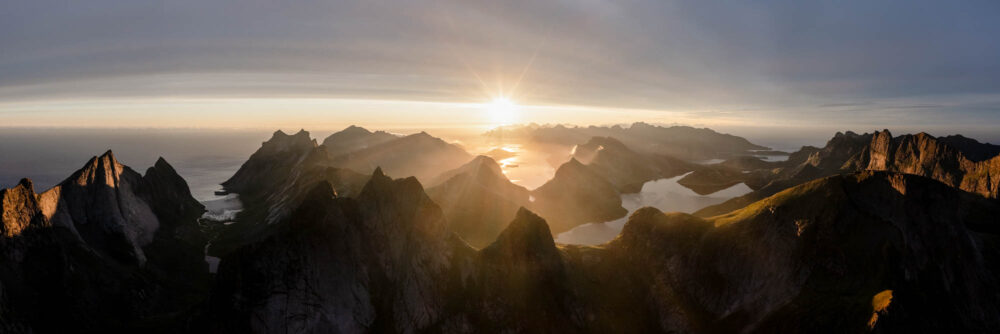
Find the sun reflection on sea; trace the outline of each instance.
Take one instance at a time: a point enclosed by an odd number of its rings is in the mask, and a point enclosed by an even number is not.
[[[500,166],[503,173],[514,183],[525,187],[529,189],[534,189],[548,181],[555,174],[555,168],[549,162],[550,155],[543,152],[528,149],[520,144],[506,144],[501,146],[495,146],[491,148],[483,154],[494,158]]]

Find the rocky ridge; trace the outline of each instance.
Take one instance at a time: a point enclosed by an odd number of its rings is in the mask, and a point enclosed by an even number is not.
[[[37,195],[30,180],[24,179],[15,188],[1,190],[3,221],[0,242],[0,284],[6,291],[0,301],[0,309],[21,324],[18,331],[55,332],[134,328],[155,321],[167,328],[184,325],[175,317],[191,308],[207,294],[209,276],[202,252],[206,239],[201,233],[197,221],[205,208],[192,198],[186,183],[164,159],[160,159],[142,175],[119,163],[110,151],[93,158],[63,182]]]
[[[1000,197],[1000,156],[976,162],[965,157],[964,153],[945,142],[925,133],[893,137],[887,129],[869,134],[858,135],[852,132],[838,133],[821,149],[806,147],[792,155],[784,166],[770,170],[760,170],[752,174],[751,181],[747,184],[756,190],[752,193],[703,209],[694,214],[705,217],[729,212],[793,186],[818,178],[834,175],[868,170],[900,172],[928,177],[957,188],[991,198]]]
[[[555,245],[545,220],[522,208],[493,243],[477,252],[448,231],[440,209],[425,195],[415,178],[391,180],[377,170],[357,199],[338,198],[328,185],[319,185],[273,237],[244,247],[223,260],[218,289],[213,297],[211,318],[226,320],[212,329],[224,332],[265,331],[327,332],[571,332],[816,332],[981,331],[995,326],[1000,314],[992,286],[996,281],[996,214],[1000,214],[997,203],[919,176],[879,172],[835,176],[800,185],[730,214],[709,219],[646,208],[633,213],[618,239],[599,247]]]

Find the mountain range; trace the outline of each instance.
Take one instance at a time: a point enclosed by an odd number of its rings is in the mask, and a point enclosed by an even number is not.
[[[225,192],[238,195],[245,208],[232,223],[200,219],[206,208],[193,199],[185,181],[162,157],[142,175],[117,161],[110,151],[94,158],[53,188],[37,194],[30,179],[0,193],[0,333],[112,332],[299,333],[480,333],[559,333],[988,332],[1000,325],[1000,297],[996,291],[1000,253],[999,157],[995,146],[956,136],[837,133],[823,148],[804,147],[781,162],[761,161],[749,151],[767,149],[708,130],[638,124],[625,128],[525,127],[535,140],[566,140],[577,145],[572,157],[558,166],[552,179],[534,190],[512,183],[494,158],[469,154],[461,147],[425,133],[402,136],[352,126],[319,142],[303,131],[290,135],[278,130],[222,185]],[[625,217],[621,194],[638,192],[646,182],[688,174],[678,182],[705,194],[741,182],[755,191],[689,215],[646,207],[632,212],[616,239],[591,247],[556,243],[552,236],[586,223],[599,223]],[[685,145],[677,134],[717,137],[691,155],[675,156],[667,153]],[[209,272],[205,255],[222,258],[216,273]],[[722,163],[702,164],[691,157],[729,157]]]
[[[736,212],[710,219],[646,208],[632,215],[618,239],[604,245],[591,247],[554,244],[547,221],[522,207],[493,243],[477,251],[449,232],[441,209],[423,192],[416,178],[390,179],[377,169],[357,199],[336,197],[329,184],[319,183],[306,201],[272,237],[243,247],[224,260],[212,299],[213,330],[224,332],[288,331],[399,332],[421,331],[442,332],[825,332],[985,330],[996,326],[1000,313],[995,302],[996,216],[1000,211],[998,203],[919,176],[882,172],[869,172],[831,177],[799,185]]]
[[[204,211],[204,207],[192,198],[186,183],[164,159],[160,159],[142,175],[119,163],[110,151],[93,158],[63,182],[41,193],[36,193],[30,180],[25,179],[13,188],[0,190],[2,218],[0,249],[0,328],[5,332],[82,332],[135,329],[152,325],[166,332],[178,326],[178,318],[208,295],[210,279],[203,252],[207,238],[202,232],[197,220]]]
[[[498,139],[519,139],[534,142],[558,144],[572,146],[587,142],[591,137],[611,137],[640,152],[661,154],[687,160],[706,160],[720,158],[728,158],[743,155],[751,155],[755,151],[771,150],[770,148],[754,144],[744,138],[727,134],[722,134],[707,128],[696,128],[685,126],[675,126],[665,127],[638,122],[626,127],[621,125],[609,126],[569,127],[562,125],[542,125],[532,124],[520,126],[501,127],[484,133],[484,137]]]
[[[837,133],[823,148],[805,147],[791,154],[789,159],[774,168],[744,169],[729,180],[742,180],[756,190],[754,192],[699,211],[697,215],[706,217],[724,213],[742,207],[787,188],[819,177],[870,170],[889,171],[918,175],[934,179],[957,188],[992,198],[1000,197],[1000,156],[984,157],[982,152],[990,152],[996,146],[967,139],[960,142],[962,149],[951,146],[957,136],[936,138],[926,133],[893,137],[888,130],[871,133],[857,134],[853,132]],[[966,157],[966,151],[974,155],[980,160],[973,160]]]

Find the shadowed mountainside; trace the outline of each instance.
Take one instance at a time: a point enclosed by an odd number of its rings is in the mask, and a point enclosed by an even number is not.
[[[877,172],[830,177],[794,187],[739,211],[708,220],[685,214],[664,214],[648,207],[633,214],[618,239],[599,247],[554,245],[546,221],[522,208],[494,243],[477,252],[447,230],[441,210],[425,195],[415,178],[392,180],[377,170],[357,199],[337,197],[328,184],[319,184],[303,203],[269,238],[245,246],[223,259],[209,315],[214,332],[271,331],[320,332],[330,331],[470,332],[818,332],[981,331],[997,326],[996,263],[997,203],[918,176]]]
[[[585,223],[609,221],[625,216],[628,212],[622,205],[621,197],[614,185],[589,167],[573,158],[557,169],[554,178],[532,191],[532,195],[535,199],[531,207],[545,217],[554,233],[560,233]]]
[[[249,241],[266,237],[271,232],[268,226],[282,219],[299,205],[308,191],[318,182],[325,181],[333,186],[339,196],[352,197],[357,195],[368,178],[366,174],[381,164],[386,169],[401,173],[393,175],[413,175],[429,179],[445,171],[448,166],[458,166],[470,156],[459,147],[445,142],[424,132],[400,138],[382,131],[372,132],[360,127],[352,126],[327,137],[320,146],[303,130],[293,135],[288,135],[279,130],[254,153],[231,178],[222,184],[226,191],[239,194],[245,208],[239,215],[236,223],[225,227],[210,249],[212,255],[222,255]]]
[[[119,163],[109,151],[102,156],[93,158],[63,182],[39,195],[35,193],[31,181],[26,179],[14,188],[0,190],[2,200],[2,236],[0,242],[0,296],[0,313],[6,313],[0,327],[9,332],[82,332],[114,329],[121,330],[154,326],[163,331],[182,328],[184,313],[207,296],[209,279],[202,249],[207,241],[196,221],[204,211],[203,206],[193,199],[185,182],[162,157],[142,175]],[[19,325],[9,327],[8,321]]]
[[[439,205],[445,214],[449,229],[477,248],[481,248],[493,242],[506,225],[513,219],[518,208],[529,205],[530,192],[523,187],[514,184],[506,178],[496,161],[486,156],[478,156],[465,165],[442,175],[448,177],[446,181],[429,189],[428,194],[433,201]]]
[[[644,154],[633,151],[616,139],[609,137],[592,137],[584,144],[577,146],[574,152],[574,157],[611,182],[622,193],[635,193],[640,191],[644,183],[653,180],[673,177],[697,169],[698,165],[665,155],[655,154]]]
[[[332,159],[325,146],[318,146],[305,130],[291,136],[287,135],[279,130],[255,152],[231,178],[221,185],[227,192],[238,193],[245,209],[238,214],[236,223],[222,227],[220,234],[213,242],[209,252],[213,255],[224,254],[247,242],[264,237],[269,231],[267,226],[283,219],[303,201],[307,193],[317,183],[323,181],[335,186],[335,192],[342,196],[355,196],[367,180],[367,176],[347,169],[332,167],[331,163]]]
[[[578,152],[590,165],[573,159],[561,166],[552,180],[533,192],[510,183],[493,159],[481,155],[442,175],[440,184],[426,191],[416,177],[392,179],[376,167],[369,176],[333,166],[329,151],[302,132],[291,136],[278,132],[224,186],[244,198],[247,209],[213,241],[212,251],[223,259],[213,281],[202,254],[207,241],[197,221],[205,209],[191,197],[185,181],[161,158],[143,176],[116,161],[110,152],[95,158],[53,189],[36,195],[29,179],[0,192],[0,330],[7,332],[149,331],[262,332],[473,332],[657,333],[680,332],[985,332],[1000,325],[1000,296],[993,288],[997,283],[1000,202],[995,199],[996,157],[976,162],[942,141],[923,134],[892,137],[887,131],[869,135],[839,134],[824,148],[803,148],[783,164],[737,158],[709,167],[739,170],[747,182],[781,190],[728,213],[707,218],[646,208],[634,212],[617,238],[599,247],[554,244],[552,234],[589,221],[605,221],[624,215],[618,188],[630,171],[648,178],[674,170],[673,160],[657,160],[647,153],[635,153],[613,139],[595,138]],[[806,178],[820,178],[800,184],[782,186]]]

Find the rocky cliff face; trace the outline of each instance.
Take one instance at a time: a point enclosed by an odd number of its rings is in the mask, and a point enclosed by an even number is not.
[[[369,331],[412,332],[440,321],[446,300],[440,278],[447,272],[454,248],[462,243],[446,231],[442,213],[425,194],[415,178],[391,180],[378,169],[356,199],[337,198],[328,183],[320,183],[297,210],[267,238],[243,247],[224,258],[220,267],[217,286],[212,302],[212,332],[365,332]]]
[[[441,208],[445,214],[449,229],[477,248],[482,248],[494,241],[507,223],[511,221],[519,208],[529,205],[530,192],[523,187],[514,184],[506,178],[496,161],[486,156],[479,156],[456,170],[446,173],[448,180],[428,190],[428,194]]]
[[[697,215],[706,217],[729,212],[793,186],[818,178],[839,174],[870,170],[898,172],[928,177],[960,189],[992,198],[1000,196],[996,158],[977,162],[966,158],[962,151],[937,138],[924,133],[894,137],[887,129],[870,134],[859,135],[851,132],[839,133],[821,149],[806,148],[792,156],[784,166],[769,172],[752,173],[753,181],[747,184],[757,187],[755,192],[696,212]]]
[[[265,237],[270,231],[268,226],[284,219],[296,209],[305,198],[306,194],[319,182],[325,182],[334,186],[334,192],[343,197],[356,196],[367,181],[367,176],[342,168],[333,167],[333,159],[325,146],[316,146],[314,140],[310,139],[308,132],[302,131],[290,137],[278,130],[269,141],[265,142],[223,186],[227,191],[238,193],[245,209],[238,215],[236,223],[224,227],[217,238],[213,241],[208,253],[218,256],[233,250],[250,241]]]
[[[532,195],[535,199],[532,207],[547,219],[554,233],[559,233],[581,224],[613,220],[627,215],[627,210],[622,207],[621,198],[613,184],[597,173],[574,158],[558,168],[555,175],[552,179],[533,191]]]
[[[688,318],[682,322],[700,331],[745,332],[842,332],[959,331],[978,332],[997,325],[998,306],[991,285],[996,281],[995,263],[996,203],[921,177],[877,172],[868,172],[811,181],[732,213],[707,220],[684,214],[662,214],[648,208],[633,215],[619,238],[608,247],[625,255],[666,283],[660,293],[682,300],[681,309]],[[660,310],[663,322],[677,316],[676,304]]]
[[[134,328],[157,318],[166,329],[182,324],[175,317],[207,295],[208,271],[202,252],[205,241],[198,228],[197,219],[205,210],[192,198],[186,184],[167,162],[161,159],[143,176],[119,163],[110,151],[99,157],[95,157],[63,182],[41,194],[36,194],[30,181],[25,179],[16,187],[0,191],[3,202],[3,236],[0,240],[0,281],[5,288],[4,309],[30,329],[37,332],[55,332]]]
[[[250,157],[230,179],[222,183],[223,188],[228,192],[246,194],[263,189],[271,188],[274,184],[282,182],[291,173],[294,166],[311,153],[317,145],[315,141],[311,139],[309,133],[303,130],[293,135],[287,135],[279,129]]]
[[[604,323],[596,330],[611,330],[608,319],[601,317],[599,305],[581,308],[580,298],[602,299],[600,290],[587,285],[605,282],[578,276],[580,269],[570,270],[581,263],[564,261],[564,252],[557,247],[544,220],[522,208],[494,242],[479,252],[448,231],[441,210],[424,193],[415,178],[391,180],[377,169],[357,199],[335,197],[329,185],[321,184],[311,192],[306,201],[266,239],[246,245],[223,259],[206,324],[212,332],[422,332],[472,333],[477,332],[580,332],[591,323]],[[632,320],[636,312],[621,304],[609,303],[609,314]],[[622,275],[607,275],[608,283],[622,282]],[[626,322],[619,329],[637,328],[641,322]],[[634,297],[630,294],[615,301],[622,304]]]
[[[876,133],[868,148],[848,164],[860,166],[868,165],[863,169],[892,171],[924,176],[940,181],[951,186],[988,197],[995,198],[1000,194],[997,190],[1000,185],[1000,171],[994,167],[995,160],[975,162],[969,159],[959,150],[925,133],[913,135],[905,135],[893,138],[887,129]]]
[[[147,260],[142,248],[152,243],[154,235],[161,225],[150,204],[137,195],[144,183],[141,175],[117,162],[109,150],[102,156],[93,158],[83,167],[63,182],[41,195],[41,206],[54,224],[69,227],[98,251],[126,263],[142,266]]]

